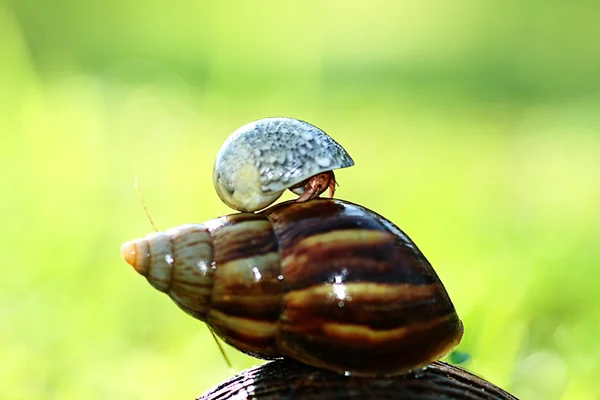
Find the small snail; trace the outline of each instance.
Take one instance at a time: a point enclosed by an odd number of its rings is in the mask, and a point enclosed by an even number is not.
[[[460,342],[463,326],[443,285],[428,261],[406,234],[385,218],[359,205],[336,199],[316,199],[306,202],[287,201],[257,213],[238,213],[217,218],[202,224],[185,225],[126,243],[121,248],[122,256],[157,289],[167,294],[184,311],[208,324],[224,341],[248,354],[265,359],[288,357],[309,365],[355,376],[383,376],[401,374],[427,365],[448,353]]]
[[[236,130],[225,142],[217,154],[213,174],[213,183],[220,198],[229,206],[238,211],[252,212],[265,208],[279,198],[287,188],[299,195],[298,201],[304,201],[318,196],[329,188],[329,197],[333,197],[335,189],[335,178],[332,170],[353,166],[354,162],[345,150],[322,130],[306,122],[291,118],[267,118],[252,122]]]

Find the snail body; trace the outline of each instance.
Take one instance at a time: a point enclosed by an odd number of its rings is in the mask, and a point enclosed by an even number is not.
[[[157,289],[167,294],[185,312],[205,322],[226,342],[244,352],[259,358],[289,357],[309,365],[359,376],[396,375],[427,365],[451,351],[462,338],[463,326],[443,285],[427,260],[406,234],[388,220],[364,207],[337,199],[316,199],[306,202],[284,202],[258,213],[238,213],[211,220],[203,224],[185,225],[124,244],[121,250],[123,257]]]
[[[234,132],[223,144],[217,155],[213,171],[213,182],[218,195],[227,205],[238,211],[251,212],[263,209],[275,201],[288,189],[301,196],[301,201],[313,198],[328,188],[332,198],[335,182],[332,170],[353,166],[354,162],[345,150],[334,140],[319,128],[306,122],[291,118],[278,117],[262,119],[243,126]],[[308,185],[310,178],[324,174],[328,179],[321,177],[316,188],[312,188]]]

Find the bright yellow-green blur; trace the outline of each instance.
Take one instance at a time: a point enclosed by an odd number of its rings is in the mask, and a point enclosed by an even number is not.
[[[598,2],[340,1],[170,1],[155,5],[135,0],[45,2],[30,0],[9,0],[0,10],[0,218],[4,229],[0,243],[0,399],[190,399],[231,375],[205,326],[183,313],[164,295],[155,290],[119,257],[121,243],[152,231],[132,185],[135,175],[159,229],[192,222],[201,222],[231,212],[218,198],[211,183],[214,157],[224,139],[237,128],[253,120],[270,116],[294,116],[319,126],[345,147],[357,165],[335,173],[340,184],[336,196],[367,206],[395,222],[411,236],[436,268],[466,326],[460,350],[472,358],[464,366],[525,399],[591,399],[600,397],[600,67]],[[236,368],[243,369],[256,362],[229,349]]]

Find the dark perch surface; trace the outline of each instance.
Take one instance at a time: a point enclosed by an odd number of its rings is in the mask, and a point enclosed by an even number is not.
[[[366,378],[348,377],[335,373],[306,366],[287,359],[274,361],[242,372],[197,398],[206,400],[227,399],[234,400],[253,399],[312,399],[316,400],[333,399],[397,399],[428,400],[439,399],[443,400],[456,399],[474,400],[491,399],[515,399],[517,398],[494,385],[458,367],[441,362],[435,362],[422,372],[387,378]]]

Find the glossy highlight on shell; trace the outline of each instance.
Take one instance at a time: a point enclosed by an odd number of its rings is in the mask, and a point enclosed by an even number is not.
[[[306,122],[291,118],[277,117],[263,119],[249,123],[236,130],[225,142],[217,154],[213,172],[213,183],[220,198],[233,209],[250,212],[260,210],[277,200],[284,191],[320,173],[353,166],[355,162],[340,145],[322,130]],[[295,188],[294,193],[302,194],[302,188]]]
[[[406,234],[385,218],[361,206],[337,199],[317,199],[302,203],[285,202],[257,214],[247,213],[232,214],[200,224],[186,225],[129,242],[122,246],[122,256],[157,289],[168,294],[181,309],[206,323],[228,343],[244,352],[260,358],[290,357],[308,365],[360,376],[372,376],[400,374],[428,364],[452,350],[462,338],[463,326],[443,285],[427,260]]]

